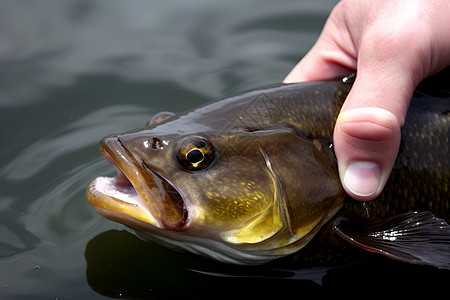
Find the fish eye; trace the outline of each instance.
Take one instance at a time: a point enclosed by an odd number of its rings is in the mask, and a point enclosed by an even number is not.
[[[196,164],[201,163],[201,162],[204,158],[203,152],[199,149],[197,148],[195,148],[191,150],[186,154],[186,159],[193,164]]]
[[[190,136],[181,140],[178,145],[177,154],[177,158],[179,165],[185,169],[193,171],[200,170],[204,169],[208,167],[213,163],[215,156],[215,150],[211,143],[208,142],[205,138],[197,136]]]

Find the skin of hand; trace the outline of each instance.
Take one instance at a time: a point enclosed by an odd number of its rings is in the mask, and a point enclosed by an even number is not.
[[[362,201],[372,200],[380,194],[388,179],[397,155],[401,136],[400,129],[404,122],[411,97],[415,88],[421,80],[443,69],[450,64],[450,0],[343,0],[336,5],[329,17],[315,45],[284,79],[284,83],[288,83],[331,79],[357,72],[354,84],[341,110],[335,126],[333,140],[335,152],[338,162],[340,178],[346,193],[355,199]]]

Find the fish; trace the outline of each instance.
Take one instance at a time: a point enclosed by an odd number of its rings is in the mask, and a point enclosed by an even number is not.
[[[357,74],[334,80],[276,85],[217,100],[183,113],[162,112],[152,117],[145,127],[103,138],[100,143],[100,153],[118,170],[115,177],[97,177],[86,189],[86,199],[100,215],[133,229],[141,238],[156,242],[172,249],[186,251],[226,263],[244,265],[257,265],[295,254],[300,257],[304,251],[324,256],[339,252],[341,242],[402,261],[450,269],[450,190],[449,136],[450,122],[450,67],[438,74],[423,81],[414,92],[402,131],[402,138],[399,153],[386,187],[378,198],[369,202],[354,201],[346,195],[340,182],[333,148],[332,137],[336,119]]]

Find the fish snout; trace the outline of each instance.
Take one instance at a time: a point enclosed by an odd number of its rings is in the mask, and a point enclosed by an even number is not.
[[[123,210],[123,213],[128,214],[135,218],[145,222],[140,216],[143,212],[146,216],[146,219],[150,218],[154,220],[154,225],[158,228],[177,231],[181,231],[186,230],[189,217],[188,210],[186,206],[186,195],[169,180],[164,174],[148,165],[140,156],[133,152],[133,148],[128,146],[126,141],[123,141],[120,136],[114,136],[103,139],[100,145],[100,150],[104,157],[115,167],[117,174],[115,178],[114,185],[110,188],[118,191],[122,194],[133,194],[134,204],[139,213],[135,215],[131,212]],[[131,201],[131,196],[125,201]],[[159,145],[157,141],[154,145]]]

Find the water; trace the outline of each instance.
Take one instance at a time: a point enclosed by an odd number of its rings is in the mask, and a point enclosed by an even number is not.
[[[416,290],[443,292],[449,279],[448,272],[406,265],[380,258],[335,270],[318,269],[313,271],[277,270],[264,267],[248,268],[235,268],[184,254],[178,254],[138,239],[124,227],[98,216],[84,198],[85,187],[98,175],[114,175],[114,169],[98,154],[97,145],[101,137],[141,126],[157,111],[183,111],[215,98],[281,81],[295,63],[313,44],[336,1],[324,0],[306,1],[292,0],[272,1],[268,0],[226,1],[194,0],[150,1],[31,1],[0,1],[0,130],[2,138],[0,150],[0,299],[39,299],[168,298],[189,296],[199,298],[239,297],[246,294],[258,297],[297,295],[307,299],[330,298],[344,295],[348,298],[362,293],[414,295]]]

